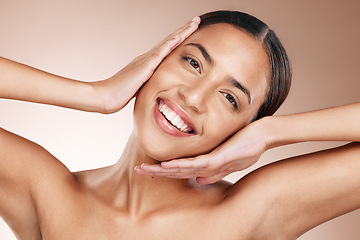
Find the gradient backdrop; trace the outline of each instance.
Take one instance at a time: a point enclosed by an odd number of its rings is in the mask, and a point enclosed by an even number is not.
[[[87,81],[93,81],[111,76],[136,56],[146,51],[171,32],[195,16],[208,11],[223,9],[239,10],[251,13],[266,22],[278,33],[286,48],[292,61],[294,72],[294,82],[289,98],[277,114],[285,114],[311,110],[360,101],[360,80],[358,76],[360,49],[360,27],[359,1],[353,0],[336,1],[332,0],[313,1],[309,0],[297,1],[275,0],[210,0],[196,1],[184,0],[180,1],[158,0],[154,1],[140,0],[125,1],[115,0],[0,0],[0,55],[56,74]],[[101,167],[116,162],[131,131],[132,121],[132,104],[121,112],[107,116],[93,113],[87,113],[55,107],[5,100],[0,100],[0,125],[5,128],[40,144],[57,157],[72,171]],[[337,239],[358,240],[360,235],[360,210],[328,222],[305,234],[300,240],[317,239],[333,240]],[[343,144],[326,142],[297,144],[272,150],[266,153],[252,169],[272,161],[286,157]],[[3,221],[0,221],[0,239],[16,239]],[[228,179],[234,181],[248,171],[231,175]]]

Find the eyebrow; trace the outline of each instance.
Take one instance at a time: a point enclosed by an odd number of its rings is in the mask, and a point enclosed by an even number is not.
[[[189,43],[185,45],[188,46],[194,46],[198,48],[207,62],[212,65],[214,65],[214,61],[213,60],[210,56],[207,51],[201,44],[195,43]]]
[[[234,78],[233,77],[229,77],[228,80],[232,85],[240,90],[246,95],[248,99],[248,103],[250,104],[252,99],[250,92],[247,88]],[[194,46],[198,48],[207,62],[213,66],[214,65],[214,61],[213,60],[207,51],[201,44],[197,43],[189,43],[185,45],[188,46]]]
[[[233,86],[239,89],[246,95],[248,99],[248,103],[250,104],[252,99],[250,92],[247,88],[238,81],[232,77],[229,77],[228,80]]]

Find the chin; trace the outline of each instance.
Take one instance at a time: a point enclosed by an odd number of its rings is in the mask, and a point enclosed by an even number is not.
[[[172,158],[173,153],[168,150],[167,149],[165,144],[165,147],[160,147],[164,145],[163,144],[159,142],[155,139],[151,137],[147,138],[142,136],[138,136],[138,142],[140,146],[141,149],[145,155],[157,161],[166,161]]]
[[[198,142],[194,142],[193,140],[180,137],[172,137],[166,136],[166,134],[159,131],[155,131],[151,127],[147,128],[139,127],[138,129],[135,124],[134,135],[139,148],[143,153],[143,154],[152,159],[159,162],[168,161],[174,159],[193,157],[202,154],[210,152],[215,147],[211,147],[208,141],[207,144],[202,144]]]
[[[169,141],[163,141],[164,139],[156,137],[152,135],[147,135],[144,132],[140,133],[135,131],[135,135],[140,148],[143,153],[147,156],[157,161],[161,162],[179,158],[190,157],[197,155],[199,153],[196,153],[190,149],[185,149],[179,148],[179,145],[169,144]]]
[[[204,151],[199,152],[199,146],[187,137],[182,137],[172,136],[160,129],[157,125],[153,114],[156,102],[154,97],[153,104],[144,104],[145,101],[140,96],[135,103],[134,114],[134,135],[139,148],[147,156],[155,160],[160,162],[178,158],[189,157],[199,154]]]

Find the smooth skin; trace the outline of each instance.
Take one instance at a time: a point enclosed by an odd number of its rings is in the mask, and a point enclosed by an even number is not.
[[[231,173],[238,171],[243,170],[257,162],[263,153],[272,148],[295,143],[310,141],[360,141],[360,125],[354,123],[360,119],[360,103],[352,104],[314,111],[283,116],[275,116],[267,117],[252,123],[245,128],[234,135],[228,141],[209,153],[191,158],[174,160],[155,165],[141,165],[142,173],[155,176],[163,176],[177,178],[197,178],[197,182],[204,185],[214,183]]]
[[[228,24],[215,24],[199,30],[187,39],[163,61],[151,78],[138,94],[135,104],[134,113],[135,132],[145,152],[158,161],[162,161],[187,156],[194,156],[208,152],[220,144],[231,135],[249,123],[256,114],[265,97],[268,84],[268,72],[269,66],[267,54],[263,47],[250,36]],[[157,104],[157,98],[172,103],[188,116],[196,133],[187,137],[174,137],[159,130],[158,125],[153,123],[154,110]],[[251,98],[233,84],[234,78],[251,92]],[[206,50],[209,60],[204,56],[198,46]]]
[[[19,239],[199,239],[294,239],[315,226],[330,219],[360,207],[360,196],[358,192],[360,185],[360,147],[358,142],[334,149],[283,160],[261,168],[249,174],[233,185],[222,181],[208,186],[200,186],[193,180],[146,176],[137,173],[144,173],[140,163],[154,164],[154,160],[146,153],[146,136],[135,132],[130,138],[119,161],[114,166],[82,172],[72,173],[58,160],[39,145],[7,131],[0,129],[0,213]],[[195,19],[170,36],[148,53],[139,57],[110,79],[93,83],[86,83],[56,76],[4,59],[0,59],[0,97],[49,104],[87,111],[110,113],[121,109],[134,96],[138,94],[138,113],[148,114],[146,110],[140,111],[153,96],[170,97],[165,91],[156,92],[159,85],[169,83],[155,74],[171,74],[171,69],[158,69],[152,74],[164,57],[196,29],[200,19]],[[357,124],[359,104],[296,115],[270,118],[255,122],[244,128],[221,146],[229,150],[229,155],[237,152],[239,145],[248,150],[249,143],[253,148],[243,158],[250,158],[244,167],[257,160],[259,154],[269,148],[293,142],[311,140],[342,140],[359,141],[359,128]],[[200,116],[194,107],[197,92],[177,91],[180,103],[195,120]],[[150,133],[158,133],[160,141],[167,139],[166,135],[160,136],[160,130],[153,128],[151,120],[145,119],[142,126]],[[182,45],[160,64],[176,64],[171,58],[182,51]],[[239,30],[224,28],[224,33],[240,39]],[[289,131],[270,133],[267,123],[277,129],[280,125]],[[331,119],[347,120],[338,130],[330,130],[337,122]],[[212,101],[223,101],[217,90]],[[310,131],[321,127],[326,129],[322,133]],[[150,78],[152,79],[138,93],[138,89]],[[202,34],[194,35],[186,39],[190,41]],[[256,105],[248,113],[249,120]],[[260,79],[256,86],[264,86]],[[222,71],[212,70],[212,74]],[[163,157],[170,156],[165,151]],[[210,35],[213,28],[207,30]]]

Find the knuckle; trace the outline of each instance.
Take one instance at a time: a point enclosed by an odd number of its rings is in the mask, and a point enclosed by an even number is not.
[[[160,49],[156,49],[156,50],[152,52],[151,57],[151,58],[156,59],[157,59],[161,56],[161,52]]]
[[[213,170],[218,169],[221,165],[219,162],[214,160],[215,161],[209,161],[207,166],[208,168]]]
[[[208,168],[211,168],[213,164],[213,160],[212,162],[209,158],[206,158],[204,161],[204,166]]]

